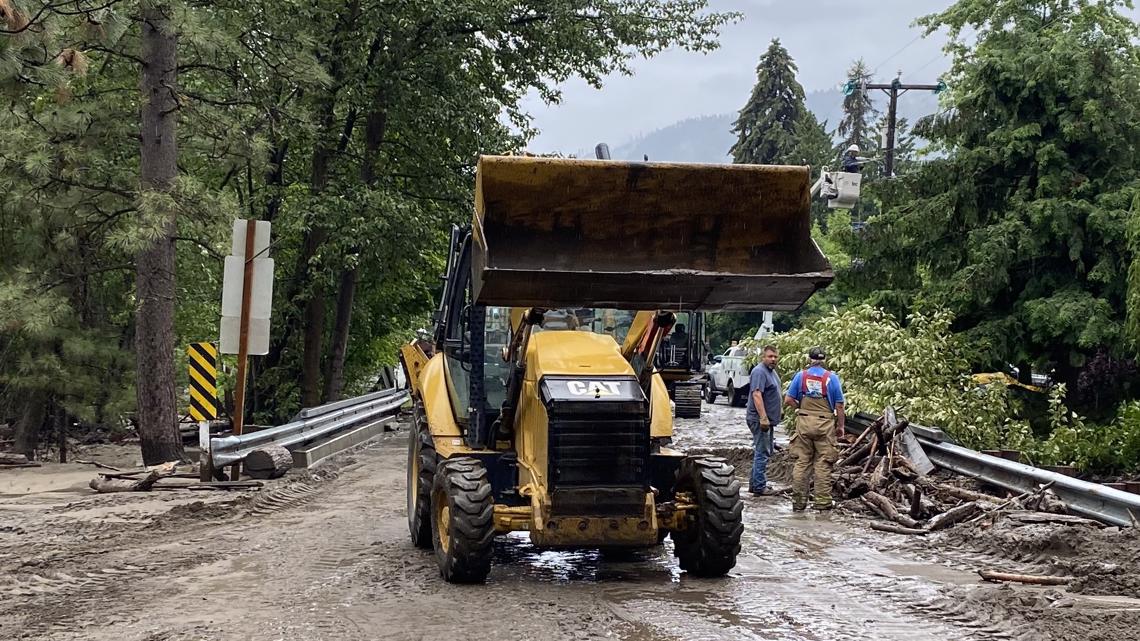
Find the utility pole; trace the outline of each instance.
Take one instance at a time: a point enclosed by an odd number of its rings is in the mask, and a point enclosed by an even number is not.
[[[898,76],[890,84],[866,84],[864,89],[878,89],[888,93],[889,99],[886,150],[884,172],[886,177],[894,177],[894,156],[897,113],[897,101],[899,96],[910,90],[916,90],[931,91],[938,94],[947,87],[942,81],[935,84],[903,84]]]

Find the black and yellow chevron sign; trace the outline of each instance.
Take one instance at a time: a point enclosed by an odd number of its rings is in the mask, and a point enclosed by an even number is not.
[[[214,344],[209,342],[190,343],[187,350],[189,366],[190,415],[194,421],[208,421],[217,417],[217,350]]]

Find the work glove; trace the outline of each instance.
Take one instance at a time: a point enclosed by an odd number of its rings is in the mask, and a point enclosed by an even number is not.
[[[760,417],[759,422],[760,430],[765,432],[771,429],[771,425],[770,420],[766,417]]]

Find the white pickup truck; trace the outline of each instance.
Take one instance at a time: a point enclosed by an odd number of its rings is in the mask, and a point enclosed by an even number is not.
[[[744,346],[731,346],[723,354],[712,357],[713,363],[707,368],[708,378],[703,391],[705,401],[711,404],[721,395],[728,397],[730,405],[737,407],[744,407],[747,402],[750,369],[745,365],[745,359],[749,352]]]

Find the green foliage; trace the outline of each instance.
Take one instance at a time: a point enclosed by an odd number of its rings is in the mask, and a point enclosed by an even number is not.
[[[863,411],[877,413],[890,405],[916,423],[938,425],[968,447],[1026,447],[1032,443],[1028,424],[1012,419],[1006,389],[991,386],[982,389],[971,382],[969,365],[962,342],[950,331],[952,317],[946,312],[912,315],[904,328],[884,311],[859,304],[842,311],[833,311],[805,327],[777,335],[772,340],[781,350],[780,369],[785,380],[808,364],[807,353],[811,346],[822,345],[828,353],[827,366],[842,377],[848,413]]]
[[[1086,360],[1101,348],[1118,355],[1125,336],[1126,271],[1133,260],[1126,243],[1131,206],[1140,191],[1140,52],[1137,25],[1119,11],[1122,2],[1038,2],[964,0],[919,22],[930,30],[947,28],[953,36],[973,31],[972,46],[956,39],[948,48],[953,57],[945,112],[920,124],[915,131],[930,141],[937,157],[901,179],[884,202],[884,212],[873,219],[859,254],[867,258],[858,281],[860,294],[900,312],[945,308],[955,315],[954,327],[976,348],[976,365],[993,368],[1015,363],[1054,373],[1072,389]]]
[[[1140,402],[1132,401],[1122,405],[1114,419],[1103,425],[1086,424],[1074,416],[1069,424],[1059,425],[1053,430],[1049,437],[1038,449],[1038,462],[1046,464],[1071,465],[1083,470],[1110,475],[1136,472],[1140,467]]]
[[[811,145],[818,142],[819,125],[804,105],[804,90],[795,77],[797,69],[787,50],[780,44],[778,39],[774,39],[760,59],[756,70],[757,81],[746,104],[741,110],[732,130],[738,139],[729,152],[735,163],[764,164],[794,164],[803,162],[801,157],[806,153],[818,153]]]
[[[854,262],[848,248],[855,243],[855,234],[852,227],[852,216],[850,210],[840,209],[826,209],[825,227],[814,221],[811,232],[813,239],[827,258],[836,274],[836,278],[830,286],[813,294],[801,308],[793,312],[783,312],[775,315],[774,323],[777,330],[785,330],[810,324],[833,310],[843,308],[849,301],[847,281]]]
[[[133,405],[134,252],[159,235],[161,221],[172,211],[177,217],[176,360],[188,342],[217,339],[222,260],[235,216],[273,221],[276,274],[272,354],[253,360],[255,421],[273,421],[296,411],[305,325],[301,311],[306,301],[321,295],[329,320],[321,333],[325,346],[331,342],[336,297],[346,272],[354,270],[357,284],[345,368],[348,392],[362,390],[432,309],[450,225],[468,220],[477,156],[522,148],[531,129],[520,100],[531,91],[556,101],[559,83],[578,76],[597,86],[609,72],[630,72],[630,61],[674,47],[700,52],[715,48],[717,30],[738,16],[708,10],[706,0],[519,1],[374,3],[346,0],[286,3],[257,0],[169,3],[178,37],[179,179],[169,193],[139,193],[139,3],[135,1],[45,3],[14,1],[22,16],[36,18],[32,29],[0,36],[0,90],[7,105],[0,115],[0,235],[8,249],[0,262],[0,342],[6,357],[0,364],[0,405],[10,419],[23,414],[28,404],[49,403],[89,422],[110,422]],[[503,120],[504,113],[524,134],[513,135]]]
[[[847,73],[848,82],[852,83],[853,91],[843,99],[843,116],[838,125],[836,132],[841,140],[836,148],[836,154],[841,154],[852,144],[856,144],[864,155],[879,145],[872,137],[872,126],[876,112],[866,85],[872,81],[872,72],[860,58],[852,64]]]
[[[830,312],[808,326],[765,339],[781,348],[780,375],[785,381],[808,364],[806,353],[811,346],[822,345],[828,352],[827,366],[842,377],[848,413],[863,411],[876,414],[889,405],[916,423],[941,427],[962,445],[977,449],[1015,448],[1024,452],[1037,464],[1067,464],[1095,474],[1118,474],[1140,470],[1140,402],[1125,403],[1109,424],[1093,425],[1067,407],[1065,384],[1057,384],[1048,390],[1045,432],[1036,436],[1010,388],[997,384],[980,385],[971,379],[969,344],[951,331],[952,318],[946,311],[912,315],[904,327],[883,310],[860,304],[841,311]],[[759,348],[758,342],[745,341],[750,347]]]
[[[727,349],[733,340],[740,341],[754,335],[764,320],[762,312],[723,312],[705,314],[706,337],[712,354],[720,354]]]

